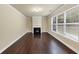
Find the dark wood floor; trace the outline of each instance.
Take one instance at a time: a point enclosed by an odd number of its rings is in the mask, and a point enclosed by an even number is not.
[[[24,35],[21,39],[16,42],[2,53],[3,54],[72,54],[76,53],[74,52],[58,41],[53,37],[47,33],[43,33],[40,35],[35,35],[35,36],[31,33],[27,33],[29,34]]]

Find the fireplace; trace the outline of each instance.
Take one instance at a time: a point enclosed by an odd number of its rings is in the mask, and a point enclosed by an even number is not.
[[[39,27],[35,27],[34,30],[34,34],[41,34],[41,28]]]

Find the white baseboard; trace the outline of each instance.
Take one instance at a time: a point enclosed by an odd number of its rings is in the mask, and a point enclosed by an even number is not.
[[[75,52],[78,53],[79,53],[79,52],[77,52],[77,50],[72,47],[58,38],[54,36],[56,39],[62,43]],[[48,32],[51,36],[52,34]]]
[[[9,44],[4,47],[4,48],[0,50],[0,54],[13,44],[17,41],[23,36],[27,33],[28,32],[24,33],[19,37],[13,41]]]

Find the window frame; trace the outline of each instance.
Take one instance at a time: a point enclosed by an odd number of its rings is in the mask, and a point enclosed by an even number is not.
[[[66,28],[67,30],[66,26],[67,28],[66,24],[67,25],[66,21],[67,19],[66,20],[67,12],[75,8],[79,7],[79,5],[77,5],[69,9],[67,9],[67,10],[56,15],[51,18],[51,19],[53,23],[53,17],[56,17],[56,31],[53,31],[53,24],[52,22],[51,28],[52,32],[56,33],[70,39],[75,41],[78,42],[79,42],[79,35],[77,40],[75,36],[75,35],[68,33],[67,34]],[[58,16],[62,14],[64,14],[64,23],[63,24],[64,34],[60,33],[58,30]],[[79,23],[75,23],[73,24],[77,24]]]

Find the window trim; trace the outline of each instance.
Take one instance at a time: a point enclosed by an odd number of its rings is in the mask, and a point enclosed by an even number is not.
[[[77,5],[69,9],[67,9],[67,10],[56,15],[51,18],[52,22],[51,27],[52,32],[56,33],[70,39],[74,41],[79,42],[79,37],[76,36],[72,34],[68,33],[67,34],[66,28],[67,30],[66,25],[67,24],[66,21],[67,12],[75,8],[79,7],[79,5]],[[64,32],[64,34],[60,33],[58,30],[58,16],[62,14],[64,14],[64,23],[63,24],[64,28],[63,26]],[[54,26],[53,22],[53,18],[56,17],[56,31],[53,30],[53,24]],[[75,24],[79,24],[79,23],[75,23]],[[74,23],[73,22],[73,24],[74,24]],[[72,37],[74,38],[71,38]],[[77,40],[77,38],[78,38],[78,39]]]

